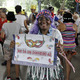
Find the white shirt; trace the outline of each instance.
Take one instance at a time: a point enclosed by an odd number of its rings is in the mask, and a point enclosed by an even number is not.
[[[6,40],[5,38],[4,44],[8,44],[8,46],[13,39],[13,34],[16,35],[14,34],[19,34],[21,30],[21,26],[17,23],[15,22],[11,22],[13,23],[4,23],[2,29],[2,31],[4,31],[6,35]]]
[[[76,26],[77,24],[78,32],[76,33],[80,33],[80,18],[78,18],[75,22]]]
[[[25,28],[24,22],[26,19],[27,18],[23,15],[19,14],[14,16],[16,17],[16,22],[20,24],[22,27],[23,28]]]

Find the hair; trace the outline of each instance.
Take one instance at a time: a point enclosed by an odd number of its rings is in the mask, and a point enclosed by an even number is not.
[[[0,10],[2,9],[1,7]]]
[[[62,22],[70,22],[74,23],[75,22],[72,18],[72,14],[68,12],[65,12],[63,16],[63,20],[65,21]]]
[[[15,7],[16,14],[17,13],[21,12],[22,7],[20,5],[18,5],[16,6]]]
[[[15,12],[9,11],[7,15],[5,16],[7,16],[7,20],[11,21],[15,21],[16,19],[14,13]]]
[[[7,10],[6,8],[0,8],[1,11],[6,14]]]
[[[54,7],[51,6],[47,9],[51,11],[54,10]]]
[[[40,29],[38,24],[38,20],[41,15],[44,15],[45,17],[49,17],[49,18],[51,22],[51,27],[56,28],[56,27],[52,25],[53,20],[51,16],[52,15],[47,14],[50,13],[50,14],[52,13],[48,10],[44,10],[40,11],[37,15],[37,17],[31,30],[30,31],[31,34],[38,34],[38,32]]]

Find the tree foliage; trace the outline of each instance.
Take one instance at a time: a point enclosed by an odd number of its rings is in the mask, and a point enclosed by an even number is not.
[[[75,0],[41,0],[41,3],[45,5],[49,5],[49,4],[53,6],[59,8],[57,9],[65,8],[65,7],[71,10],[71,12],[74,12],[76,9],[76,4]],[[38,1],[39,0],[37,0],[37,1]]]
[[[65,0],[41,0],[41,3],[45,5],[51,5],[55,7],[60,8],[61,7],[61,3]],[[37,1],[38,1],[39,0],[37,0]]]
[[[73,12],[76,10],[76,4],[75,0],[40,0],[41,1],[41,5],[43,9],[43,6],[45,9],[47,5],[50,5],[59,9],[64,8],[65,7],[69,9]],[[21,0],[14,0],[15,4],[14,7],[16,4],[20,4],[20,5],[24,7],[22,8],[24,8],[29,11],[30,11],[31,4],[34,4],[34,2],[36,5],[37,7],[38,3],[37,5],[38,2],[39,0],[24,0],[25,1]],[[0,0],[0,5],[1,7],[3,3],[9,0]],[[37,3],[35,3],[36,2],[37,1]],[[5,6],[6,6],[6,5],[5,4]]]
[[[76,4],[75,0],[67,0],[66,3],[65,7],[66,6],[68,9],[72,10],[70,11],[72,12],[76,11]]]
[[[2,6],[3,2],[7,1],[5,0],[0,0],[0,6]]]

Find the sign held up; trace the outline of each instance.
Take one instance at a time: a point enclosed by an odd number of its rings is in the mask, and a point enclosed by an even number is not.
[[[20,34],[18,35],[14,35],[15,41],[15,45],[14,54],[12,62],[14,64],[24,65],[33,66],[48,67],[53,67],[54,65],[54,61],[55,57],[54,59],[55,55],[54,53],[55,45],[55,39],[49,36],[43,35],[37,35],[33,34],[35,35],[31,34]]]

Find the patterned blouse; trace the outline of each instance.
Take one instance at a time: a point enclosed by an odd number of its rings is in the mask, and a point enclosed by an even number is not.
[[[75,32],[76,32],[73,28],[73,23],[65,23],[66,27],[66,30],[61,32],[62,34],[64,47],[65,50],[71,50],[75,49],[76,46],[75,41]]]

